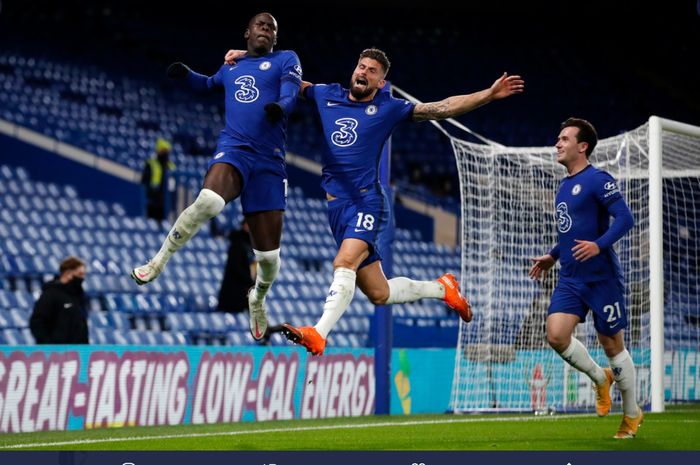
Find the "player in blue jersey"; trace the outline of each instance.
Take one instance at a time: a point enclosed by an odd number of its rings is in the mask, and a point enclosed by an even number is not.
[[[161,273],[170,257],[191,238],[203,224],[219,213],[228,202],[240,196],[243,213],[250,230],[251,240],[257,263],[257,276],[255,284],[249,293],[250,329],[256,341],[263,338],[268,327],[264,299],[279,270],[280,264],[279,252],[284,210],[286,206],[287,182],[284,158],[285,152],[287,118],[294,106],[301,85],[302,71],[297,55],[291,51],[273,51],[277,38],[278,27],[275,18],[268,13],[260,13],[251,19],[244,34],[247,44],[247,55],[232,66],[224,64],[215,75],[209,77],[196,73],[181,63],[173,63],[168,69],[168,75],[172,78],[184,80],[192,89],[203,91],[217,87],[225,90],[225,126],[219,137],[215,154],[210,161],[202,188],[195,202],[182,212],[171,229],[160,250],[149,262],[132,270],[132,277],[140,285],[153,281]]]
[[[570,118],[563,123],[556,143],[557,161],[566,167],[568,176],[561,181],[555,201],[559,241],[548,254],[532,259],[534,263],[529,273],[531,278],[536,279],[553,267],[558,258],[560,262],[559,282],[552,296],[546,324],[547,339],[552,348],[570,365],[589,376],[595,384],[597,415],[606,416],[611,408],[610,388],[614,381],[622,393],[624,413],[622,423],[614,438],[633,438],[644,416],[636,401],[636,374],[632,359],[624,344],[623,330],[628,324],[624,300],[624,291],[620,263],[612,246],[633,227],[634,219],[613,177],[591,165],[588,159],[597,143],[597,132],[587,120]],[[610,368],[601,368],[591,357],[584,345],[572,335],[576,325],[584,321],[589,310],[593,312],[593,319],[599,340],[609,360]],[[609,225],[611,216],[615,219]]]
[[[327,336],[350,304],[357,285],[375,305],[406,303],[425,298],[443,299],[467,323],[473,318],[469,304],[460,293],[458,282],[449,272],[435,281],[418,281],[400,277],[387,280],[381,266],[382,252],[389,244],[385,233],[392,216],[387,196],[379,182],[378,167],[382,149],[396,125],[404,121],[438,120],[460,115],[487,103],[522,91],[524,84],[520,77],[503,75],[489,88],[472,94],[449,97],[439,102],[412,104],[408,100],[394,98],[387,92],[382,92],[390,63],[384,52],[378,49],[367,49],[362,52],[351,78],[349,90],[338,84],[316,85],[306,82],[302,83],[302,95],[315,103],[321,118],[327,149],[323,159],[322,186],[327,194],[329,223],[339,249],[333,263],[334,277],[325,302],[323,315],[315,326],[297,327],[285,324],[283,331],[287,338],[306,347],[311,354],[322,355]],[[236,53],[231,50],[224,59],[236,59]]]

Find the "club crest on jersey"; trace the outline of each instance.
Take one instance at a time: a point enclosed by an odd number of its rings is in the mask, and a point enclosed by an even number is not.
[[[376,114],[378,110],[376,106],[374,105],[370,105],[365,109],[365,113],[370,116]]]
[[[271,66],[271,62],[269,61],[264,61],[259,65],[259,69],[263,71],[269,70]]]
[[[581,191],[581,185],[579,184],[577,184],[573,186],[571,193],[573,195],[578,195]]]

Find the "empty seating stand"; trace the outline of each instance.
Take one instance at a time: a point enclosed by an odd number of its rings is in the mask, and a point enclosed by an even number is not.
[[[132,267],[143,262],[157,250],[169,225],[161,225],[152,220],[126,215],[122,207],[97,200],[79,198],[75,186],[34,181],[25,169],[0,165],[0,235],[0,330],[4,331],[3,344],[32,343],[27,327],[28,317],[45,281],[54,278],[61,259],[72,254],[86,260],[88,272],[84,285],[88,298],[90,337],[94,344],[191,344],[242,345],[255,344],[249,333],[247,313],[228,314],[216,311],[218,291],[222,279],[228,245],[225,238],[212,236],[206,227],[171,259],[165,272],[155,282],[139,287],[129,277]],[[282,269],[267,299],[271,325],[285,322],[313,326],[320,316],[332,275],[332,263],[336,247],[326,222],[325,202],[304,197],[300,188],[291,188],[289,196],[290,209],[285,221],[282,248]],[[435,279],[447,269],[457,272],[459,268],[459,253],[420,241],[418,233],[398,229],[395,247],[396,275],[408,275],[418,279]],[[369,336],[374,307],[358,289],[350,307],[330,336],[329,344],[340,347],[367,347],[371,342]],[[450,313],[441,301],[425,301],[395,307],[395,314],[431,320],[438,326],[447,319],[457,324],[457,316]],[[290,344],[276,333],[266,342],[275,345]],[[231,205],[229,215],[239,215],[237,207]],[[131,238],[138,233],[138,244]]]

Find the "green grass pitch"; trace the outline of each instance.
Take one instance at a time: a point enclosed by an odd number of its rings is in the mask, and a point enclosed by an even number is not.
[[[578,450],[700,450],[700,409],[693,405],[682,408],[670,408],[662,414],[647,413],[637,437],[631,440],[612,440],[621,419],[620,412],[601,418],[591,415],[556,415],[541,417],[530,415],[439,415],[383,416],[317,420],[297,420],[200,426],[186,425],[166,427],[139,427],[80,431],[7,434],[0,435],[0,451],[17,450],[297,450]]]

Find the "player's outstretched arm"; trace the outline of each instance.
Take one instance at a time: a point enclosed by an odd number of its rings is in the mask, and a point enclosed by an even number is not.
[[[414,109],[413,116],[413,121],[436,120],[440,120],[464,114],[492,101],[504,98],[518,93],[522,93],[524,89],[524,82],[519,75],[508,76],[505,71],[502,76],[495,81],[490,88],[467,95],[452,96],[437,102],[421,103],[416,105]]]
[[[529,272],[529,277],[532,279],[539,279],[541,275],[542,277],[546,276],[547,271],[553,267],[555,263],[555,259],[549,254],[547,254],[539,257],[531,258],[533,264]]]
[[[181,79],[186,77],[190,71],[190,68],[182,62],[174,62],[167,67],[166,73],[169,78],[174,79]]]
[[[166,71],[168,78],[186,83],[193,90],[200,92],[209,90],[213,86],[217,84],[215,79],[195,72],[182,62],[176,62],[169,65]]]

